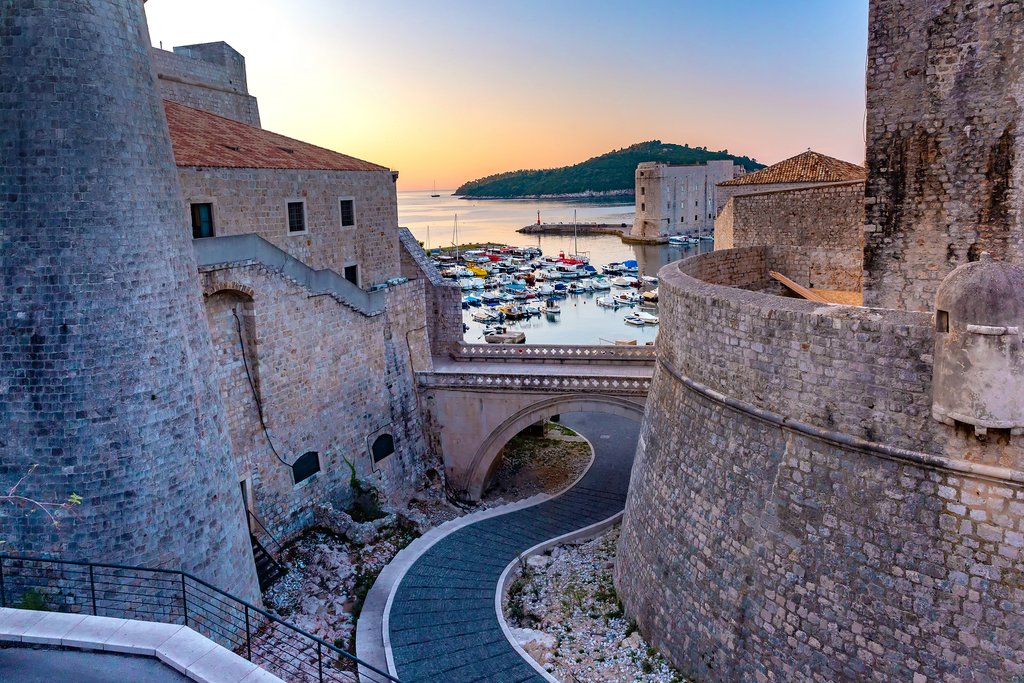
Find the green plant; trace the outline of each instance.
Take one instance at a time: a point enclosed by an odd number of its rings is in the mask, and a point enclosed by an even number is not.
[[[31,588],[23,593],[20,599],[15,605],[16,609],[39,611],[50,611],[50,607],[46,595],[37,589]]]

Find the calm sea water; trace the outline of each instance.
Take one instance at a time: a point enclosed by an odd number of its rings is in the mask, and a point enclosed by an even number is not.
[[[458,214],[458,240],[460,244],[492,242],[522,246],[531,245],[540,246],[545,255],[557,255],[559,251],[574,253],[578,242],[578,252],[589,255],[591,264],[599,269],[602,264],[630,259],[638,260],[640,274],[655,276],[660,268],[668,263],[697,253],[698,247],[627,245],[614,235],[580,236],[577,243],[571,235],[524,235],[517,233],[517,229],[537,221],[538,210],[543,223],[572,223],[574,210],[578,221],[630,225],[634,216],[634,203],[610,201],[465,200],[450,196],[452,191],[437,191],[442,197],[432,198],[430,191],[398,192],[399,224],[410,229],[417,238],[432,248],[452,245],[454,238],[454,218]],[[571,295],[558,303],[562,312],[554,319],[544,316],[508,323],[508,328],[525,330],[528,343],[600,344],[619,339],[636,339],[639,345],[655,339],[657,326],[634,327],[622,321],[629,308],[609,309],[597,306],[594,299],[602,294]],[[481,342],[482,325],[471,320],[468,311],[464,311],[464,318],[470,328],[465,336],[468,341]],[[709,241],[698,246],[700,251],[713,249]]]

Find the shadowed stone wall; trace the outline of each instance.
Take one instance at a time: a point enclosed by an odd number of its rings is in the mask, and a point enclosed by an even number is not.
[[[733,196],[715,222],[715,249],[719,250],[764,245],[800,248],[805,261],[798,269],[782,273],[806,286],[837,290],[860,291],[863,272],[864,183],[859,181],[832,185],[819,184],[803,189],[783,190]]]
[[[867,159],[868,169],[864,300],[867,305],[930,311],[940,281],[956,267],[988,251],[997,260],[1024,263],[1024,240],[1020,228],[1024,213],[1024,195],[1019,191],[1024,165],[1021,106],[1024,101],[1024,36],[1020,33],[1024,9],[1018,0],[936,2],[932,0],[875,0],[871,3],[867,82]]]
[[[0,9],[0,329],[0,488],[5,490],[34,464],[40,465],[18,492],[45,501],[61,501],[74,491],[85,501],[58,530],[42,514],[5,506],[1,525],[17,551],[59,554],[69,558],[185,569],[247,600],[259,600],[251,551],[217,389],[210,372],[213,360],[166,122],[151,70],[148,34],[141,0],[1,0]]]
[[[247,93],[247,77],[244,57],[224,42],[190,46],[176,47],[173,52],[152,48],[151,53],[161,96],[166,99],[260,128],[260,117],[256,98]]]
[[[1024,456],[1019,437],[1004,435],[984,441],[931,419],[931,369],[934,326],[930,314],[816,304],[762,293],[767,270],[780,260],[776,249],[759,247],[716,252],[667,266],[660,271],[661,319],[658,360],[633,472],[616,567],[616,584],[627,610],[647,638],[685,672],[708,681],[1005,680],[1024,672],[1021,577],[1024,573]]]

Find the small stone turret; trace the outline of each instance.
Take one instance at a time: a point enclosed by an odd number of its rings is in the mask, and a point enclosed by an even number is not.
[[[1024,329],[1024,267],[995,261],[985,252],[980,260],[958,267],[941,283],[936,298],[936,333],[933,376],[933,417],[951,426],[958,422],[974,426],[977,436],[985,435],[989,429],[1002,429],[1018,435],[1024,428],[1024,345],[1021,334]]]

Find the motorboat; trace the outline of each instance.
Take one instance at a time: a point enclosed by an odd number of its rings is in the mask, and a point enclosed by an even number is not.
[[[641,294],[641,296],[645,301],[649,302],[654,303],[658,302],[658,288],[652,290],[646,291]]]
[[[616,308],[621,304],[612,296],[605,296],[599,297],[596,300],[597,305],[608,308]]]
[[[475,321],[485,323],[492,322],[500,320],[500,316],[492,311],[486,309],[482,309],[473,312],[470,317]]]
[[[538,295],[545,296],[552,294],[555,288],[550,285],[546,284],[541,284],[536,287],[536,291]]]
[[[554,300],[548,299],[542,309],[544,313],[554,315],[560,313],[560,308]]]
[[[462,300],[472,306],[476,307],[481,305],[482,301],[481,299],[473,295],[469,295]]]
[[[606,275],[620,275],[623,271],[623,264],[619,262],[614,262],[603,265],[601,269],[601,272]]]
[[[646,324],[642,319],[635,315],[630,314],[625,316],[624,319],[625,323],[630,325],[637,326],[643,326]]]
[[[639,302],[640,298],[639,296],[632,292],[621,292],[613,295],[612,298],[621,305],[627,305],[632,306]]]
[[[629,274],[636,274],[638,271],[638,261],[630,259],[622,262],[622,269],[624,273]]]
[[[592,279],[592,286],[595,291],[607,291],[611,289],[611,285],[607,278],[599,276]]]
[[[458,281],[460,288],[464,291],[468,291],[474,289],[474,280],[471,278],[463,278]]]
[[[629,276],[620,276],[612,278],[611,282],[614,286],[622,288],[628,288],[637,286],[639,282],[636,278]]]
[[[643,321],[644,324],[649,325],[655,325],[659,324],[659,319],[658,317],[644,311],[640,311],[635,314],[635,318],[636,317]]]
[[[640,279],[644,282],[651,284],[658,284],[658,278],[653,276],[643,275]]]

